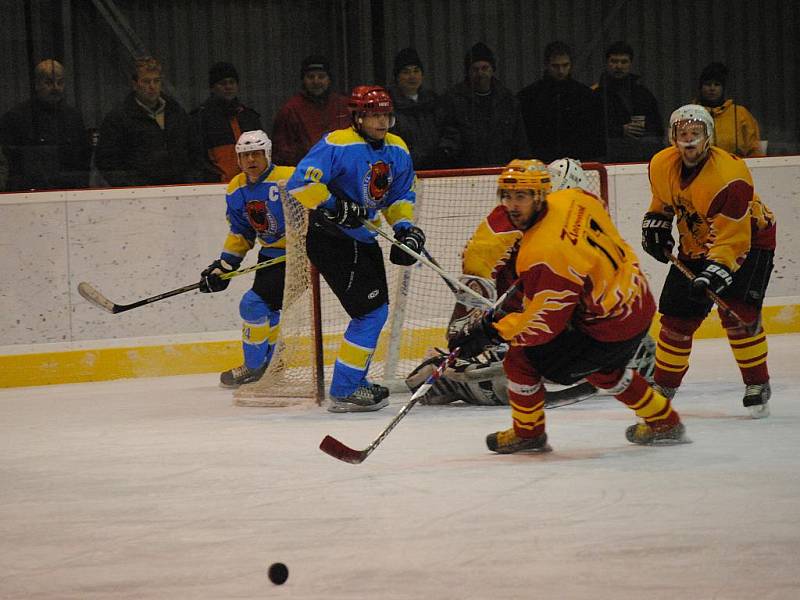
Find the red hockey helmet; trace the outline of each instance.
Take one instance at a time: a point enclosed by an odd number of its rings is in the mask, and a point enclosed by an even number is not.
[[[362,85],[353,88],[350,97],[348,101],[348,105],[354,125],[358,125],[357,119],[368,113],[377,114],[387,114],[392,115],[394,111],[393,103],[390,95],[385,89],[379,86]]]

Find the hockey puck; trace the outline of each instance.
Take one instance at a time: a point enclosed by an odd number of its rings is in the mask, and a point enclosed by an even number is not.
[[[282,585],[288,578],[288,570],[287,566],[283,563],[277,562],[279,563],[273,563],[269,568],[268,572],[268,576],[271,582],[276,585]]]

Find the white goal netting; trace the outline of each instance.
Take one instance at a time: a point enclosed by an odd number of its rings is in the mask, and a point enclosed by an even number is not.
[[[320,402],[330,379],[336,354],[349,318],[323,280],[319,284],[319,299],[315,302],[311,287],[316,278],[309,270],[305,252],[306,213],[294,200],[284,198],[284,207],[287,223],[287,276],[279,342],[273,360],[260,382],[243,386],[235,392],[236,404],[252,406],[281,406]],[[434,347],[446,347],[445,333],[455,302],[454,295],[438,275],[425,266],[398,267],[389,262],[389,243],[379,237],[383,250],[389,284],[390,312],[369,371],[370,380],[381,382],[394,390],[406,390],[404,379]],[[500,169],[474,169],[419,174],[416,213],[417,223],[426,233],[426,249],[445,271],[457,277],[461,272],[461,252],[469,237],[496,204],[496,179]],[[608,201],[605,169],[599,164],[583,163],[592,192]],[[383,230],[392,235],[387,224]]]

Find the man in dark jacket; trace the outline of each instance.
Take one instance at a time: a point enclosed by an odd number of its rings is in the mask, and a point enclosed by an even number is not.
[[[572,60],[572,49],[563,42],[555,41],[546,45],[544,53],[544,73],[542,78],[521,90],[518,95],[522,117],[524,121],[532,155],[546,163],[565,156],[583,160],[597,160],[605,154],[601,128],[602,115],[598,99],[589,87],[571,78]]]
[[[239,88],[239,74],[232,64],[225,62],[218,62],[209,69],[209,80],[210,96],[197,108],[189,113],[200,133],[213,176],[220,182],[227,182],[240,173],[235,147],[235,143],[243,132],[263,129],[259,113],[241,103],[238,98]]]
[[[64,97],[64,68],[57,60],[48,59],[40,62],[35,68],[35,96],[13,108],[0,119],[0,146],[4,149],[8,163],[7,191],[47,189],[84,188],[88,186],[91,149],[82,116],[78,110],[66,104]]]
[[[631,46],[625,42],[617,41],[606,50],[606,66],[599,83],[592,86],[599,97],[604,115],[605,133],[607,148],[606,160],[610,162],[645,162],[665,146],[663,124],[657,101],[653,94],[639,82],[640,75],[630,73],[634,55]]]
[[[530,155],[526,133],[516,97],[495,77],[496,61],[493,52],[483,42],[478,42],[466,53],[464,61],[465,80],[451,87],[443,96],[443,109],[447,123],[444,129],[441,146],[455,155],[456,166],[471,167],[505,165],[512,159]]]
[[[415,170],[443,168],[449,166],[445,157],[440,154],[440,146],[442,120],[441,107],[438,94],[422,87],[424,75],[423,66],[418,54],[414,48],[405,48],[398,53],[394,62],[394,76],[395,84],[388,87],[394,106],[395,124],[391,131],[401,137],[409,148]]]
[[[133,90],[120,105],[113,109],[105,118],[101,126],[96,154],[96,164],[109,185],[117,187],[190,183],[208,180],[208,175],[203,170],[203,151],[199,135],[185,111],[175,100],[161,93],[161,64],[151,56],[136,60],[132,77]]]

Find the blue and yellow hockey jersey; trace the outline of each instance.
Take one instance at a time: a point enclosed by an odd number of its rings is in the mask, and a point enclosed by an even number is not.
[[[227,206],[226,215],[230,229],[220,257],[234,268],[238,268],[247,252],[254,247],[256,240],[261,245],[260,254],[272,258],[285,255],[285,224],[278,182],[289,179],[294,171],[294,167],[277,166],[271,165],[255,183],[249,183],[245,174],[241,173],[232,179],[227,187],[226,200]],[[251,209],[248,213],[248,203]]]
[[[381,145],[372,145],[351,127],[330,132],[317,143],[299,163],[287,186],[288,191],[305,207],[311,209],[322,208],[334,210],[336,195],[368,208],[368,217],[377,227],[380,223],[378,211],[382,212],[389,224],[398,232],[410,227],[414,221],[415,188],[416,176],[407,146],[399,136],[389,133]],[[363,226],[355,229],[340,228],[343,233],[362,242],[373,242],[377,234]]]

